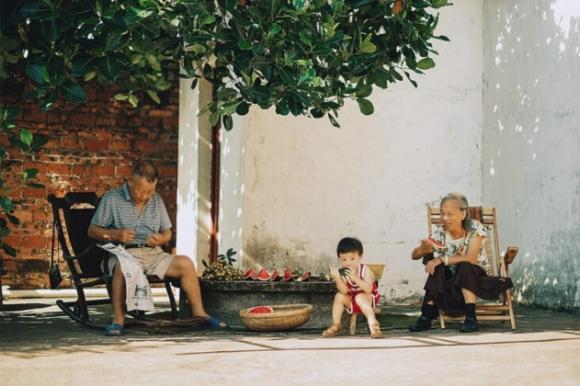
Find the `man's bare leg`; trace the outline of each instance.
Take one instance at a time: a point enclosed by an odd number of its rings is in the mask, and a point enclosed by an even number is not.
[[[184,292],[189,302],[191,308],[192,316],[197,317],[209,317],[208,313],[205,310],[203,305],[199,281],[195,267],[193,263],[189,257],[180,255],[174,257],[166,273],[166,276],[180,279],[181,290]]]
[[[113,323],[116,323],[122,326],[124,325],[124,307],[126,295],[126,290],[125,279],[121,267],[120,263],[117,263],[114,269],[114,272],[112,284],[112,306],[114,315],[113,316]]]

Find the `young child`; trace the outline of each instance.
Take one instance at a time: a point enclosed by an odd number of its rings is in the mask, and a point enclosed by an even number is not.
[[[380,326],[375,316],[374,309],[380,298],[377,285],[374,274],[366,265],[361,263],[363,252],[363,248],[362,243],[357,239],[348,237],[341,239],[337,246],[337,255],[340,262],[340,268],[333,268],[330,273],[333,280],[335,281],[338,292],[335,296],[332,309],[332,315],[333,323],[321,334],[325,337],[329,337],[337,335],[342,329],[341,324],[342,314],[345,309],[349,314],[356,313],[360,313],[364,314],[367,320],[371,338],[382,338]]]

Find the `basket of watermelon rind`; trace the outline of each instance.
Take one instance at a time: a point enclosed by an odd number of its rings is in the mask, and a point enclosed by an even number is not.
[[[284,331],[290,330],[301,326],[310,320],[313,306],[309,304],[284,304],[278,305],[262,306],[247,308],[240,311],[240,316],[245,326],[249,329],[255,331],[263,331],[267,332]]]

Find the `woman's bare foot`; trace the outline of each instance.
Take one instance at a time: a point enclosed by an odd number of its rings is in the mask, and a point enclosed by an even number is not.
[[[333,324],[327,328],[322,334],[323,337],[332,337],[337,335],[341,332],[342,328],[340,325],[337,324]]]

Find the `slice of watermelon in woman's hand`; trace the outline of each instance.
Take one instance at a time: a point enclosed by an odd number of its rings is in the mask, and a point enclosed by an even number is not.
[[[446,247],[445,245],[430,237],[427,240],[431,243],[434,248],[435,249],[439,250],[443,250],[447,248]]]

